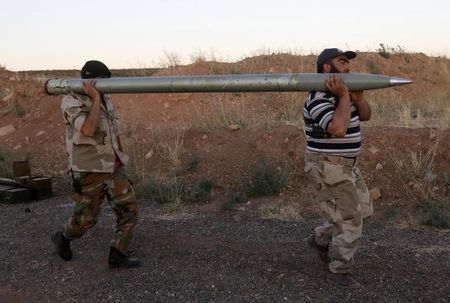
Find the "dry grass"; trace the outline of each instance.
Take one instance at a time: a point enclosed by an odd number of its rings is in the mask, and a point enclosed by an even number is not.
[[[271,219],[286,220],[301,220],[302,218],[301,211],[299,205],[289,204],[283,204],[279,202],[275,203],[265,204],[259,208],[259,210],[262,217]]]
[[[408,127],[435,127],[441,129],[450,129],[450,109],[449,105],[450,101],[449,97],[450,93],[444,90],[431,92],[427,91],[415,96],[414,99],[409,99],[395,90],[378,90],[380,91],[369,92],[367,98],[372,108],[373,113],[371,120],[366,123],[370,126],[385,126]]]
[[[441,222],[435,218],[437,213],[441,213],[443,217],[448,210],[447,207],[440,207],[448,203],[448,197],[435,189],[446,185],[440,183],[445,182],[445,176],[441,178],[442,172],[436,172],[434,165],[436,155],[439,143],[439,134],[437,134],[435,143],[426,150],[410,150],[407,154],[401,153],[395,148],[387,148],[388,154],[394,165],[399,178],[403,183],[408,197],[413,201],[415,205],[422,207],[424,215],[428,217],[427,222]]]
[[[181,164],[181,152],[183,145],[186,128],[182,127],[178,127],[176,128],[172,128],[168,130],[164,134],[160,129],[152,128],[148,130],[151,132],[151,139],[153,143],[153,146],[161,158],[166,160],[174,170],[180,168]]]

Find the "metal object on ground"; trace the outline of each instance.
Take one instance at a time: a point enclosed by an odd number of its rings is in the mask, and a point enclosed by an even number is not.
[[[335,75],[343,78],[349,89],[354,91],[361,90],[367,90],[384,88],[412,83],[412,80],[375,74],[354,73],[340,74],[305,73],[296,73],[294,74],[257,74],[223,75],[177,76],[151,77],[132,77],[97,79],[96,86],[97,90],[102,93],[170,93],[203,92],[268,92],[326,90],[325,82],[330,76]],[[49,95],[68,94],[72,92],[83,94],[83,79],[48,79],[45,84],[45,90]]]
[[[31,197],[29,189],[25,188],[11,186],[5,185],[0,185],[0,203],[7,203],[11,204],[16,203],[25,203],[30,202]]]

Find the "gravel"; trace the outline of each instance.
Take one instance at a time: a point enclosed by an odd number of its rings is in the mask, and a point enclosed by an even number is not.
[[[109,207],[104,208],[97,225],[82,238],[71,243],[75,258],[69,262],[62,261],[54,252],[49,237],[51,232],[61,227],[71,212],[70,197],[60,196],[51,199],[25,204],[10,205],[0,204],[0,302],[434,302],[450,302],[450,236],[448,232],[387,227],[376,223],[365,224],[362,246],[356,256],[355,276],[363,285],[361,289],[352,290],[337,288],[326,283],[324,267],[303,240],[320,221],[313,219],[286,221],[260,218],[249,212],[206,212],[190,207],[178,208],[176,212],[147,201],[140,201],[140,220],[132,247],[133,253],[144,262],[143,268],[110,270],[107,264],[108,245],[116,221]]]

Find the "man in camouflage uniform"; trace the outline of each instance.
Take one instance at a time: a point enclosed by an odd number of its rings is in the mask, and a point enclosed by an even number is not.
[[[74,211],[62,231],[55,232],[52,236],[58,255],[64,260],[68,261],[72,259],[72,252],[70,246],[71,241],[80,237],[96,224],[102,202],[106,197],[117,218],[117,224],[114,237],[110,243],[109,263],[110,267],[136,267],[142,264],[137,258],[129,256],[128,249],[138,218],[138,210],[133,187],[124,172],[123,166],[127,164],[129,158],[122,150],[119,135],[118,115],[108,95],[100,94],[95,87],[96,78],[108,78],[112,75],[106,65],[99,61],[92,60],[87,62],[82,69],[81,76],[85,80],[83,84],[85,95],[73,93],[64,97],[61,104],[61,108],[66,126],[66,143],[70,172],[73,180],[74,190]]]
[[[363,218],[373,215],[373,208],[369,193],[360,170],[355,166],[361,147],[360,121],[368,121],[371,116],[371,110],[369,104],[363,99],[363,91],[352,92],[348,90],[342,79],[336,76],[330,76],[326,83],[328,91],[313,91],[309,92],[304,108],[304,115],[307,144],[305,156],[305,170],[308,181],[315,190],[317,199],[326,222],[322,226],[316,227],[313,234],[306,239],[309,246],[316,250],[321,260],[328,264],[327,281],[338,286],[354,288],[360,287],[360,283],[351,275],[354,265],[354,256],[359,246],[362,235]],[[317,62],[318,73],[349,73],[350,60],[356,57],[356,53],[351,51],[344,52],[336,48],[330,48],[323,51],[319,56]]]

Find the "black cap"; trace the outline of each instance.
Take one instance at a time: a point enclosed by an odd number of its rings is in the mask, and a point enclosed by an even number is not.
[[[357,55],[355,52],[351,51],[345,51],[345,52],[337,48],[327,48],[322,51],[319,55],[317,60],[317,64],[318,66],[323,64],[329,60],[341,55],[344,55],[350,60],[356,57]]]
[[[111,73],[107,66],[103,63],[99,61],[95,60],[91,60],[86,62],[81,71],[81,76],[83,79],[100,78],[109,78],[111,77]]]

